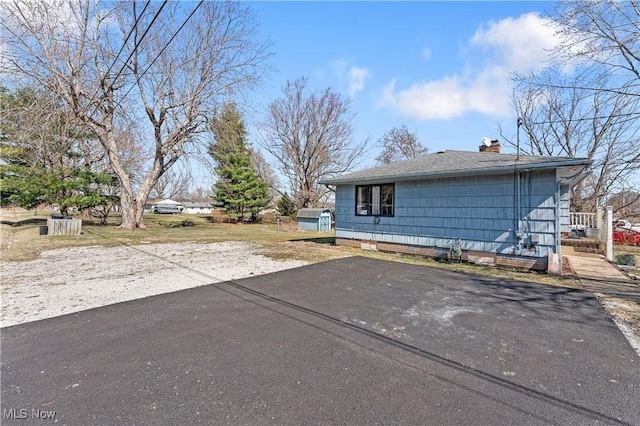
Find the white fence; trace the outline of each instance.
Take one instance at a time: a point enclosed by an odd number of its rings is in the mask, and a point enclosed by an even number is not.
[[[602,225],[599,226],[600,221],[597,213],[574,212],[570,212],[569,216],[570,222],[570,228],[573,235],[581,237],[598,238],[599,236],[599,229]]]
[[[569,217],[572,231],[581,231],[586,232],[587,229],[598,229],[598,224],[597,213],[574,212],[570,212]]]
[[[605,256],[609,261],[613,261],[613,209],[610,205],[604,208],[598,207],[596,213],[570,212],[569,217],[572,232],[581,236],[600,239],[604,243],[605,249]]]

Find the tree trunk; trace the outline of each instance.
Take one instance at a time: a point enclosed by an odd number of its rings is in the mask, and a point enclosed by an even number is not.
[[[143,222],[143,213],[144,205],[139,201],[130,193],[124,190],[121,195],[121,199],[122,221],[119,227],[125,229],[146,228]]]

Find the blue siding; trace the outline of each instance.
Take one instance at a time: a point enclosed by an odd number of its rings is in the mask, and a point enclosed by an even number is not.
[[[546,258],[556,248],[556,179],[554,170],[522,172],[520,176],[520,207],[518,211],[517,180],[514,174],[494,175],[395,182],[394,217],[381,217],[377,225],[372,216],[355,216],[355,185],[339,185],[336,191],[336,237],[445,248],[461,240],[463,249]],[[515,237],[516,231],[523,232],[524,238],[519,245]],[[532,235],[539,239],[533,250],[529,249]]]

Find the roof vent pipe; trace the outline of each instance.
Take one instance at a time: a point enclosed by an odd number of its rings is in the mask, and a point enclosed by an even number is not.
[[[516,161],[519,161],[520,159],[520,128],[523,123],[523,119],[519,117],[517,119],[517,154]]]

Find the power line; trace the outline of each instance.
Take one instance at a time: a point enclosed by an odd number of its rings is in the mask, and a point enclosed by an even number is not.
[[[632,113],[612,114],[607,116],[589,117],[578,118],[572,119],[548,121],[527,121],[525,118],[525,122],[530,125],[555,124],[557,124],[561,122],[572,123],[588,121],[601,120],[605,120],[611,118],[620,118],[627,117],[627,119],[616,122],[619,123],[623,123],[629,121],[634,121],[640,119],[640,112],[630,112]]]
[[[204,0],[201,0],[198,4],[186,19],[161,50],[155,57],[142,73],[136,77],[136,82],[139,83],[141,77],[145,75],[151,67],[159,58],[164,52],[172,42],[178,34],[186,25],[196,12],[201,6],[204,2]],[[131,87],[122,97],[116,106],[119,106],[120,102],[132,91],[135,86],[131,86]]]
[[[168,2],[168,0],[165,0],[155,14],[150,23],[147,27],[145,31],[140,38],[135,42],[132,50],[116,75],[113,79],[113,84],[115,82],[124,70],[153,25]],[[122,46],[121,51],[123,50],[129,37],[137,27],[139,21],[142,17],[150,2],[148,1],[143,10],[137,18],[126,39]],[[89,102],[88,107],[90,107],[94,97],[98,94],[99,90],[98,88],[95,93],[92,97]],[[97,111],[98,107],[96,106],[93,112]],[[109,70],[105,76],[105,79],[108,74]],[[119,51],[118,56],[121,55]],[[122,99],[124,99],[125,95]],[[117,105],[119,105],[119,101]]]
[[[148,0],[140,14],[137,18],[122,44],[122,45],[113,62],[105,74],[105,78],[108,76],[126,46],[127,43],[132,34],[137,27],[151,1],[152,0]],[[124,69],[124,64],[114,79],[114,82]],[[124,62],[125,66],[130,57]],[[92,98],[89,103],[91,103],[93,99],[93,96]],[[153,20],[149,27],[153,24]],[[97,95],[98,90],[96,90]]]

